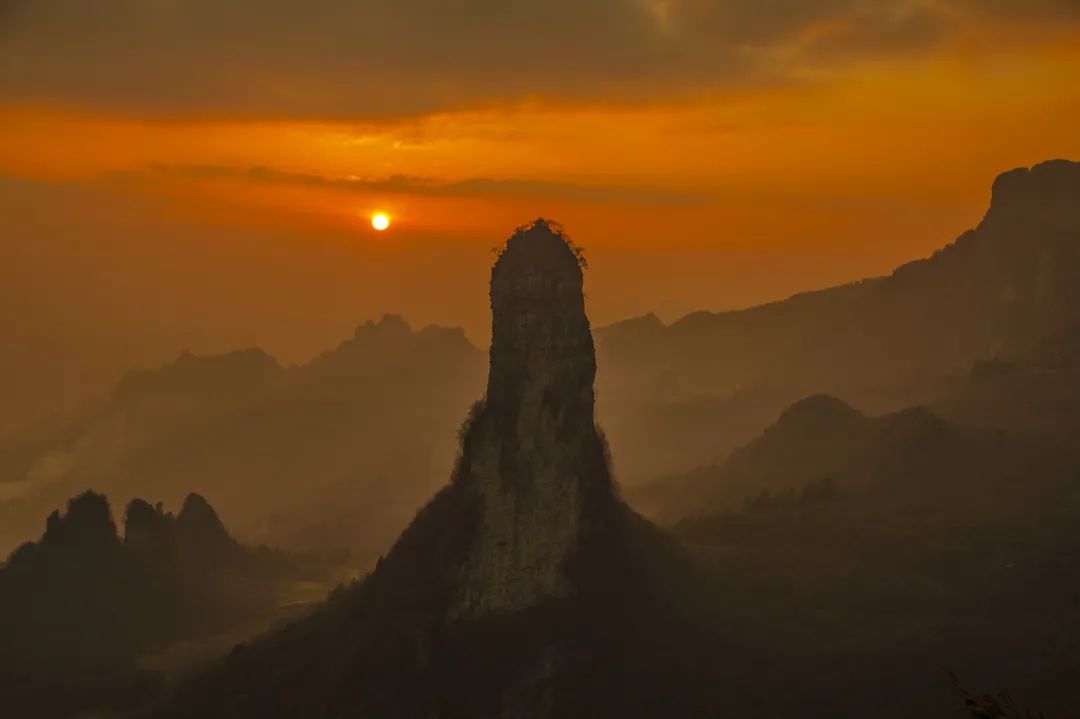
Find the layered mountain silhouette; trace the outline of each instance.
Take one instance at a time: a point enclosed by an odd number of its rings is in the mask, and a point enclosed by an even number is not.
[[[34,533],[36,519],[80,489],[94,485],[121,501],[148,494],[177,503],[191,490],[214,494],[217,507],[241,537],[299,548],[345,547],[354,551],[361,562],[373,561],[442,481],[455,450],[453,434],[461,415],[482,388],[483,356],[459,330],[431,327],[415,332],[399,317],[391,315],[359,327],[353,337],[304,365],[285,369],[259,349],[208,357],[185,354],[162,368],[130,372],[107,400],[65,426],[32,435],[0,449],[0,550],[10,549]]]
[[[1076,314],[1077,164],[1053,162],[1000,176],[984,222],[942,252],[879,278],[737,313],[696,314],[668,326],[652,315],[605,328],[594,338],[583,306],[581,254],[555,223],[540,220],[520,228],[500,251],[491,278],[492,335],[486,390],[461,427],[451,480],[425,505],[365,580],[338,591],[308,616],[237,646],[226,659],[182,685],[152,710],[157,716],[433,717],[730,716],[948,717],[957,709],[945,668],[956,670],[976,692],[1008,688],[1032,705],[1065,715],[1077,702],[1070,676],[1080,657],[1067,629],[1080,620],[1076,605],[1080,461],[1073,438],[1080,424]],[[175,487],[191,475],[222,486],[227,516],[266,519],[260,530],[320,544],[296,517],[332,517],[341,530],[386,541],[452,465],[454,427],[483,387],[482,355],[458,332],[433,328],[417,332],[390,315],[307,365],[285,369],[258,350],[205,359],[186,355],[163,369],[130,374],[106,403],[75,423],[7,448],[4,464],[33,489],[5,505],[12,516],[90,476],[134,495],[140,485]],[[275,593],[265,582],[218,585],[213,576],[240,576],[253,555],[231,539],[213,509],[193,497],[177,517],[145,502],[130,503],[121,541],[100,496],[86,494],[53,519],[42,542],[18,551],[0,575],[0,597],[29,597],[2,584],[13,571],[44,597],[53,585],[86,599],[90,630],[35,648],[29,631],[25,657],[66,656],[70,666],[86,663],[100,643],[127,657],[131,631],[108,607],[162,606],[180,618],[163,628],[134,608],[130,627],[146,627],[140,651],[160,634],[249,611]],[[620,500],[595,406],[597,401],[623,476],[664,478],[629,491],[630,500],[668,526],[661,532]],[[99,677],[81,689],[148,697],[154,688],[130,674]],[[67,599],[23,609],[40,627],[75,626]],[[0,689],[25,686],[18,661],[0,665]],[[210,575],[191,569],[210,565],[189,557],[219,557]]]
[[[1077,369],[1076,297],[1080,164],[1058,160],[1002,174],[994,183],[990,208],[979,226],[930,258],[906,264],[890,274],[738,312],[696,313],[667,326],[651,315],[602,328],[596,332],[598,409],[626,486],[712,464],[762,432],[789,404],[812,394],[827,393],[875,415],[922,403],[950,421],[1009,429],[1026,426],[1034,433],[1058,431],[1065,441],[1080,419]],[[393,315],[359,327],[354,337],[305,365],[285,368],[257,349],[212,358],[184,355],[166,367],[130,373],[109,398],[72,421],[27,432],[0,447],[0,548],[10,549],[34,534],[36,518],[86,486],[98,486],[120,501],[146,493],[177,503],[191,489],[211,494],[238,536],[298,547],[349,546],[363,565],[375,559],[407,523],[415,508],[439,486],[455,451],[453,433],[465,408],[484,390],[484,356],[457,330],[435,327],[414,331]]]
[[[276,613],[279,594],[293,581],[322,577],[329,568],[314,557],[293,557],[273,550],[245,548],[230,536],[213,509],[201,495],[189,494],[177,515],[136,498],[127,507],[122,534],[118,534],[106,497],[87,491],[68,501],[65,513],[52,512],[40,541],[23,544],[0,569],[0,700],[17,716],[66,716],[102,703],[125,703],[157,687],[160,679],[136,670],[136,658],[181,640],[213,633]]]
[[[828,393],[872,413],[890,412],[915,404],[933,404],[956,390],[977,361],[1037,363],[1041,369],[1077,365],[1080,305],[1080,163],[1056,160],[1004,173],[995,180],[989,209],[980,224],[929,258],[905,264],[886,277],[868,279],[741,311],[694,313],[666,326],[650,315],[599,330],[600,396],[610,399],[601,408],[623,479],[628,482],[690,468],[718,458],[757,435],[783,408],[809,394]],[[978,399],[972,398],[963,403],[965,421],[978,413]],[[996,402],[1003,419],[1009,402]]]
[[[758,695],[753,709],[761,716],[944,717],[959,716],[949,697],[948,669],[985,692],[1009,691],[1024,704],[1046,710],[1046,716],[1068,716],[1077,700],[1074,672],[1080,653],[1073,629],[1080,616],[1075,598],[1080,576],[1072,560],[1080,549],[1075,527],[1080,518],[1080,461],[1074,447],[1003,432],[957,426],[922,407],[870,418],[828,395],[798,401],[761,435],[721,462],[647,486],[636,504],[654,509],[688,552],[715,575],[718,587],[702,611],[728,659],[768,655],[768,669],[733,670],[716,682],[733,682]],[[716,706],[727,714],[733,707],[726,698]]]
[[[593,385],[595,366],[592,337],[584,310],[580,256],[555,224],[538,219],[510,237],[493,268],[491,283],[493,327],[487,393],[474,407],[461,431],[461,452],[450,482],[420,513],[367,580],[337,595],[314,616],[237,649],[224,664],[183,688],[160,716],[537,716],[654,715],[659,702],[682,707],[701,701],[705,683],[689,683],[694,692],[675,688],[695,674],[689,652],[675,660],[662,654],[663,643],[686,635],[653,572],[678,573],[678,554],[656,530],[635,515],[615,496],[603,439],[595,423]]]
[[[870,418],[830,395],[816,395],[793,404],[758,438],[733,452],[723,462],[698,468],[685,474],[661,478],[632,491],[631,498],[644,510],[663,521],[712,514],[787,495],[820,496],[842,491],[859,491],[872,484],[892,483],[920,492],[936,484],[946,484],[978,470],[993,438],[956,428],[926,408],[918,407]]]
[[[877,391],[969,371],[973,360],[1015,356],[1030,351],[1050,338],[1074,337],[1080,317],[1080,299],[1075,278],[1080,268],[1080,163],[1057,160],[1001,174],[994,183],[990,208],[980,224],[931,257],[902,265],[889,276],[865,280],[742,311],[692,314],[662,329],[648,318],[606,330],[619,335],[619,344],[663,344],[666,351],[647,353],[645,360],[660,358],[691,389],[727,392],[753,383],[785,381],[823,393]]]

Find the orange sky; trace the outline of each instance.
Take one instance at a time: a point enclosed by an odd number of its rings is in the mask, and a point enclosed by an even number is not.
[[[22,347],[0,370],[11,377],[35,368],[37,381],[20,381],[26,406],[103,382],[133,363],[159,362],[183,348],[208,352],[257,343],[288,361],[300,361],[340,340],[357,323],[390,310],[414,322],[464,325],[478,345],[487,341],[486,277],[493,247],[517,225],[539,215],[558,219],[589,254],[588,303],[598,325],[652,310],[669,320],[691,310],[739,307],[873,274],[933,251],[979,220],[997,172],[1055,157],[1080,158],[1080,22],[1071,3],[1038,2],[1031,16],[977,15],[965,1],[851,3],[834,0],[796,23],[785,17],[737,15],[746,35],[719,37],[739,52],[699,60],[712,38],[678,34],[683,3],[640,3],[656,36],[655,72],[626,74],[624,64],[604,65],[617,47],[569,51],[583,71],[512,66],[480,81],[473,65],[441,70],[441,58],[364,72],[372,58],[340,58],[341,77],[294,63],[279,71],[290,92],[221,92],[218,74],[242,88],[262,79],[256,49],[219,70],[209,62],[154,68],[159,77],[126,76],[131,48],[90,27],[69,42],[96,42],[93,55],[47,56],[40,49],[68,31],[59,18],[14,15],[0,35],[15,47],[0,73],[16,90],[0,94],[0,204],[7,227],[0,239],[3,318]],[[387,233],[372,232],[367,217],[383,209],[395,220]],[[63,84],[86,63],[98,71],[77,87]],[[176,33],[161,38],[184,52],[203,52]],[[643,33],[636,14],[626,33]]]

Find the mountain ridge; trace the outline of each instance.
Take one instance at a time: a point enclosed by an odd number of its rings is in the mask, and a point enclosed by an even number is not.
[[[902,264],[890,274],[806,293],[744,310],[693,313],[662,327],[651,321],[621,323],[616,329],[618,348],[640,346],[645,349],[627,358],[606,350],[603,327],[598,331],[599,393],[607,399],[601,411],[611,429],[613,450],[624,466],[644,468],[622,477],[628,485],[677,469],[684,470],[720,458],[761,431],[782,410],[803,396],[826,392],[874,414],[895,411],[912,404],[935,405],[956,390],[977,362],[1026,356],[1049,342],[1049,351],[1080,356],[1080,220],[1080,162],[1054,160],[1000,174],[994,183],[990,204],[981,222],[929,257]],[[704,424],[722,428],[729,441],[718,447],[716,434],[697,431]],[[650,443],[669,448],[660,464],[656,453],[643,450]],[[755,409],[748,409],[738,397],[756,394]],[[632,417],[632,421],[610,421],[608,417]]]
[[[858,491],[868,484],[919,487],[955,468],[978,466],[979,442],[987,441],[983,434],[954,426],[928,408],[919,406],[870,417],[831,395],[814,395],[794,403],[757,437],[714,464],[700,466],[682,475],[663,477],[628,492],[631,499],[659,521],[669,523],[685,518],[729,512],[775,496]]]

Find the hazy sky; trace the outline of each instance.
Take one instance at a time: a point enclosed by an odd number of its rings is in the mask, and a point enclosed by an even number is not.
[[[0,429],[112,379],[126,366],[160,362],[186,347],[200,353],[258,344],[289,362],[302,360],[348,335],[353,325],[390,310],[413,322],[464,325],[478,345],[486,342],[489,251],[518,225],[539,215],[557,218],[589,253],[588,304],[595,324],[654,310],[667,320],[694,309],[733,308],[881,272],[943,245],[980,218],[997,172],[1055,157],[1080,158],[1080,0],[349,0],[0,0],[0,316],[8,346],[0,359],[0,392],[9,408]],[[368,219],[378,209],[394,218],[390,231],[374,233]]]

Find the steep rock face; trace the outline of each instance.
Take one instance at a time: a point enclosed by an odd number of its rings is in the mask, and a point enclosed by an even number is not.
[[[493,328],[486,398],[475,405],[460,433],[462,449],[450,483],[434,496],[365,580],[336,594],[316,613],[233,652],[220,666],[183,686],[157,716],[495,717],[539,719],[596,716],[657,716],[660,705],[669,716],[701,716],[700,670],[708,665],[695,659],[708,649],[688,627],[685,613],[670,588],[692,597],[683,587],[695,580],[682,557],[660,532],[629,510],[613,492],[604,441],[594,422],[594,350],[582,293],[582,265],[578,253],[555,224],[539,219],[511,236],[493,269],[491,283]],[[695,649],[673,658],[672,642]]]
[[[593,342],[584,308],[582,268],[577,254],[554,225],[539,219],[511,236],[493,269],[491,279],[492,339],[486,399],[466,432],[457,480],[480,497],[480,519],[451,613],[461,615],[524,609],[547,598],[566,597],[572,589],[567,573],[570,558],[579,545],[590,506],[612,496],[602,441],[595,426],[593,383],[596,369]]]
[[[214,508],[200,494],[192,493],[186,497],[181,510],[176,520],[177,532],[195,544],[212,547],[216,545],[230,545],[232,541]]]
[[[1075,280],[1080,273],[1080,163],[1058,160],[1042,163],[1030,169],[1020,168],[1001,175],[995,181],[990,209],[977,231],[986,244],[984,252],[990,255],[1000,280],[996,299],[1001,303],[1003,355],[1052,354],[1060,342],[1067,346],[1080,329],[1080,284]]]

